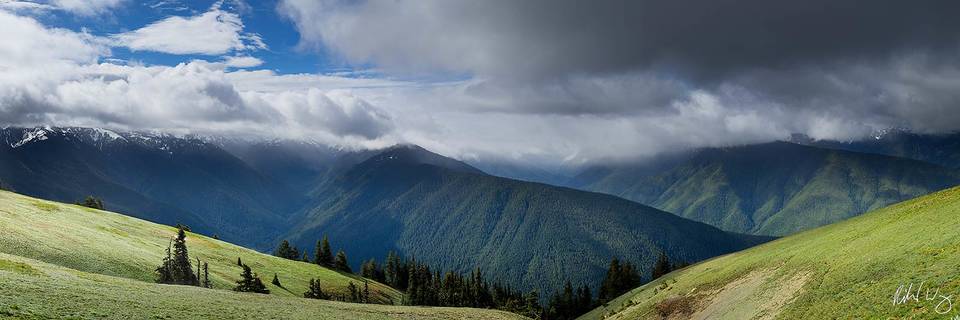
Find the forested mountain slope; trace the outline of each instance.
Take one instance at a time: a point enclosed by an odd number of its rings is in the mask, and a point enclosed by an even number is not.
[[[616,195],[734,232],[781,236],[842,220],[881,207],[955,185],[960,182],[960,173],[954,170],[916,160],[806,146],[784,142],[770,143],[735,147],[703,149],[687,154],[675,155],[655,162],[597,167],[583,173],[574,184],[578,188]]]
[[[490,176],[460,162],[440,157],[418,147],[402,146],[390,149],[359,164],[318,191],[319,200],[312,209],[291,220],[294,231],[288,236],[298,245],[307,246],[324,234],[340,242],[354,261],[384,257],[389,250],[397,250],[405,256],[449,269],[465,271],[478,267],[485,273],[524,289],[538,289],[547,294],[560,287],[566,279],[575,283],[596,284],[603,276],[610,258],[619,257],[633,262],[646,271],[661,251],[678,260],[693,262],[747,247],[765,239],[727,233],[710,226],[612,196]]]

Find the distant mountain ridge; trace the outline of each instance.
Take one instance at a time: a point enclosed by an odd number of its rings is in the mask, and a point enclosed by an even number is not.
[[[794,135],[791,141],[801,144],[825,148],[886,155],[923,161],[954,169],[960,169],[960,132],[940,134],[919,134],[901,129],[890,129],[868,138],[851,141],[819,140],[813,139],[803,135]]]
[[[467,271],[479,266],[484,272],[525,290],[536,289],[545,294],[561,288],[564,280],[595,286],[602,277],[610,258],[617,257],[636,263],[645,275],[660,251],[680,260],[693,262],[741,249],[769,239],[734,234],[613,196],[491,176],[461,162],[437,155],[418,147],[401,146],[386,150],[353,167],[318,191],[318,201],[308,210],[290,220],[295,229],[286,237],[300,246],[309,246],[326,234],[350,254],[353,262],[371,258],[382,259],[390,249],[442,268]]]
[[[179,223],[188,225],[196,231],[250,246],[266,248],[276,235],[279,223],[306,202],[306,193],[296,191],[259,171],[217,145],[199,138],[137,132],[120,132],[90,128],[6,128],[0,131],[0,178],[9,188],[28,195],[66,202],[77,201],[88,195],[101,197],[110,209],[152,221],[171,225]]]
[[[582,173],[571,185],[577,188],[616,195],[734,232],[781,236],[842,220],[870,210],[960,184],[960,175],[957,171],[921,161],[888,156],[806,146],[785,142],[770,143],[724,148],[708,148],[642,163],[595,167]]]

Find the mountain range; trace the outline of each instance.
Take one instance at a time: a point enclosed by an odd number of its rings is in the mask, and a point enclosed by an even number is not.
[[[554,292],[567,280],[590,285],[602,278],[606,261],[614,257],[629,259],[645,271],[661,251],[689,263],[741,249],[769,239],[735,234],[612,196],[491,176],[474,167],[415,146],[403,146],[373,151],[344,150],[302,143],[267,141],[248,142],[133,132],[118,132],[88,128],[5,128],[0,136],[0,178],[16,191],[28,195],[68,202],[77,201],[90,194],[102,198],[109,209],[167,225],[183,223],[199,233],[269,252],[279,240],[288,238],[297,246],[310,249],[322,235],[329,235],[337,249],[346,249],[355,267],[366,258],[382,258],[391,250],[438,267],[464,272],[479,267],[486,273],[515,282],[519,288]]]
[[[342,245],[355,259],[381,258],[390,250],[449,269],[465,271],[477,267],[505,282],[546,292],[560,288],[567,279],[573,283],[592,284],[601,281],[609,258],[618,257],[636,263],[645,274],[661,251],[679,260],[692,262],[744,248],[769,239],[729,233],[655,209],[612,196],[491,176],[464,163],[437,155],[416,146],[399,146],[387,150],[355,166],[320,189],[314,207],[293,220],[298,222],[288,237],[295,243],[308,247],[324,234],[336,239],[350,239]]]
[[[263,248],[272,242],[280,221],[306,201],[305,195],[269,177],[215,144],[196,138],[133,132],[119,133],[102,129],[82,128],[6,128],[0,132],[0,177],[8,187],[23,194],[65,202],[76,202],[89,195],[101,197],[110,209],[167,225],[186,224],[196,231],[251,246]]]
[[[186,224],[199,233],[268,252],[283,238],[309,250],[323,234],[330,237],[336,249],[345,249],[355,267],[368,258],[382,259],[389,250],[449,270],[468,271],[476,267],[519,288],[553,292],[565,282],[594,285],[603,277],[606,262],[615,257],[634,262],[645,275],[660,252],[677,261],[694,262],[734,251],[784,235],[848,218],[879,207],[958,184],[960,178],[955,169],[924,161],[830,147],[781,142],[674,153],[644,162],[595,165],[561,184],[561,175],[504,164],[481,165],[502,175],[525,174],[525,180],[548,179],[565,187],[498,177],[466,163],[408,144],[381,150],[356,150],[332,147],[307,141],[230,139],[141,132],[122,132],[91,128],[3,128],[0,133],[0,185],[31,196],[67,202],[79,201],[89,194],[103,199],[109,209],[165,225]]]

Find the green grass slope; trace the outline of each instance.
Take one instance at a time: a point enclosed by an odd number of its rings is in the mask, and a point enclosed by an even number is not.
[[[160,264],[166,248],[177,229],[110,212],[36,199],[0,190],[0,253],[29,258],[80,271],[150,282],[154,280],[154,269]],[[209,263],[210,276],[215,289],[231,289],[239,278],[241,269],[236,263],[238,257],[262,277],[273,295],[299,297],[307,290],[309,278],[320,278],[325,290],[335,293],[346,293],[349,281],[359,284],[364,280],[354,275],[340,273],[311,264],[278,258],[200,235],[188,233],[187,242],[190,255]],[[400,302],[400,292],[384,285],[370,281],[370,290],[376,301],[381,303]],[[275,272],[284,288],[276,287],[269,283]]]
[[[739,252],[719,257],[672,273],[630,292],[582,317],[582,319],[939,319],[955,319],[960,316],[960,231],[960,188],[953,188],[877,210],[851,219],[784,238]],[[894,300],[901,285],[900,299]]]
[[[576,187],[583,189],[613,194],[721,228],[728,231],[764,235],[782,236],[835,222],[894,203],[960,184],[960,174],[955,170],[915,160],[805,146],[783,142],[754,145],[700,150],[692,155],[644,170],[643,166],[628,165],[596,172]]]
[[[44,263],[36,260],[0,253],[0,318],[25,319],[492,319],[522,319],[520,316],[500,311],[459,308],[431,308],[357,304],[226,291],[184,286],[159,285],[128,279],[88,273]]]

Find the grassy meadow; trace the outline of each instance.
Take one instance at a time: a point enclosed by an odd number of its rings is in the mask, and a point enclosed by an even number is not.
[[[841,222],[804,232],[739,252],[719,257],[676,271],[632,291],[585,315],[580,319],[917,319],[953,319],[960,316],[960,194],[960,188],[954,188],[890,206]]]
[[[216,290],[185,286],[162,285],[134,280],[84,272],[7,254],[0,254],[0,318],[27,319],[521,319],[521,317],[506,312],[460,308],[427,308],[348,303]]]

